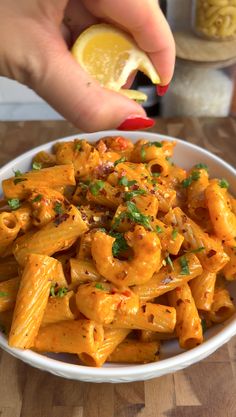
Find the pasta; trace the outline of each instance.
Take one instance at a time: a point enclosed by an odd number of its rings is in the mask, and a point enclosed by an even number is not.
[[[236,310],[226,284],[236,279],[236,206],[234,197],[228,191],[229,185],[225,179],[212,179],[205,164],[199,163],[188,171],[172,163],[175,142],[150,142],[141,138],[136,144],[122,136],[101,138],[97,143],[88,143],[85,139],[56,143],[52,155],[42,151],[34,157],[32,170],[26,173],[15,171],[15,176],[3,181],[3,198],[0,211],[0,329],[8,338],[9,346],[21,349],[32,349],[38,352],[75,354],[79,364],[90,366],[101,366],[106,362],[139,364],[161,360],[161,345],[177,338],[181,349],[191,349],[204,341],[202,325],[205,319],[209,327],[229,319]]]

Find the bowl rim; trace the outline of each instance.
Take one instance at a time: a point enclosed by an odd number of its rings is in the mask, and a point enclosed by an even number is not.
[[[146,373],[149,378],[158,376],[158,372],[164,371],[171,372],[183,368],[200,360],[212,353],[236,334],[236,316],[227,324],[222,324],[222,330],[205,341],[200,345],[188,351],[184,351],[168,358],[159,361],[146,364],[134,364],[122,366],[96,368],[83,365],[69,363],[60,361],[56,359],[47,357],[31,350],[23,350],[9,347],[6,337],[0,333],[0,346],[6,351],[16,357],[36,367],[55,373],[57,372],[63,376],[68,376],[73,379],[90,380],[96,382],[96,379],[110,377],[106,382],[112,382],[112,378],[126,378],[128,382],[134,380],[137,376],[140,380],[145,378]],[[143,136],[148,139],[153,140],[158,138],[160,140],[175,141],[183,145],[189,149],[199,151],[207,157],[219,164],[236,177],[236,169],[219,157],[208,151],[196,145],[178,138],[157,133],[145,132],[140,131],[136,132],[111,130],[109,131],[101,131],[93,133],[80,133],[64,137],[47,142],[28,151],[15,158],[0,168],[0,177],[15,165],[21,163],[22,159],[26,160],[31,158],[39,151],[51,148],[53,144],[62,141],[67,141],[85,136],[89,140],[104,136],[125,136],[132,139],[137,139]]]

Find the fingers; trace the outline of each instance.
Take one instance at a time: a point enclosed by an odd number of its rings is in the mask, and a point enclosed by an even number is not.
[[[173,75],[175,59],[175,43],[169,26],[162,12],[157,3],[157,0],[126,0],[125,2],[110,0],[87,0],[83,2],[95,16],[115,23],[130,32],[142,50],[146,51],[149,55],[161,79],[161,84],[165,85],[169,83]]]
[[[141,106],[117,93],[104,89],[83,70],[71,55],[64,44],[59,46],[59,41],[54,46],[52,41],[49,50],[44,57],[45,67],[44,74],[39,78],[35,79],[34,84],[30,86],[52,106],[67,119],[80,128],[87,132],[112,128],[116,128],[122,124],[124,120],[133,115],[145,116],[145,113]]]
[[[65,10],[64,17],[64,22],[66,25],[70,30],[72,34],[72,41],[74,42],[81,32],[88,27],[96,23],[98,23],[98,18],[97,18],[92,14],[89,11],[81,1],[77,0],[69,0]]]

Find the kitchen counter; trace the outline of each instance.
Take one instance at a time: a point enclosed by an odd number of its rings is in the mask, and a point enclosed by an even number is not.
[[[179,372],[148,381],[125,384],[94,384],[65,380],[33,368],[12,357],[0,349],[0,417],[7,417],[236,417],[236,336],[231,341],[205,360]],[[175,118],[173,119],[158,119],[155,127],[152,131],[170,135],[187,140],[209,150],[225,160],[235,166],[236,156],[236,118],[206,118],[202,119],[188,118]],[[41,122],[0,122],[0,167],[4,164],[27,150],[51,140],[78,132],[79,131],[64,121],[45,121]]]

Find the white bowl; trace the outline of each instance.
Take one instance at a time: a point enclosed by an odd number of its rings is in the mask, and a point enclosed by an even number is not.
[[[145,380],[157,377],[180,370],[205,358],[225,343],[229,341],[232,336],[236,334],[236,315],[224,323],[216,326],[208,330],[205,334],[205,340],[203,344],[189,351],[184,351],[178,347],[178,341],[166,341],[161,350],[161,361],[142,365],[121,365],[107,364],[101,368],[94,368],[86,366],[77,365],[75,356],[60,354],[41,355],[30,350],[21,350],[9,347],[5,336],[0,334],[0,346],[12,355],[35,367],[65,378],[90,382],[110,382],[115,383]],[[177,139],[162,135],[143,132],[130,132],[107,131],[89,134],[77,135],[77,139],[86,137],[89,141],[95,141],[104,136],[123,135],[133,140],[145,138],[151,141],[162,140],[177,140],[177,145],[175,151],[174,161],[184,168],[188,169],[195,164],[201,162],[206,163],[209,167],[211,176],[215,176],[221,178],[225,178],[229,181],[232,193],[236,194],[236,170],[222,160],[207,151],[196,146]],[[30,168],[32,159],[35,154],[41,150],[50,151],[56,141],[40,146],[26,153],[4,166],[0,171],[0,180],[7,178],[12,176],[13,171],[18,169],[24,172]],[[236,282],[229,285],[232,297],[236,298]],[[64,141],[74,139],[75,135],[60,140]]]

